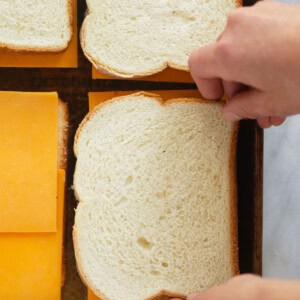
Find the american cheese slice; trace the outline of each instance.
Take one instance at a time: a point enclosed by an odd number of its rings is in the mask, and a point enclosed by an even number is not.
[[[65,175],[64,170],[58,170],[57,176],[56,174],[58,191],[57,196],[57,232],[53,233],[0,233],[0,299],[11,300],[38,300],[42,299],[49,300],[61,300],[62,254],[64,201]],[[42,211],[35,211],[36,215]]]
[[[88,289],[88,300],[102,300],[99,298],[93,293],[91,289]]]
[[[90,92],[89,95],[89,111],[93,110],[93,108],[101,103],[102,103],[115,97],[123,96],[131,94],[138,91],[113,91],[109,92]],[[151,90],[146,92],[157,94],[165,101],[169,99],[176,98],[201,98],[201,96],[198,90],[194,89],[195,90]]]
[[[194,81],[191,76],[189,72],[187,72],[170,68],[166,68],[165,70],[156,74],[142,78],[126,79],[124,80],[133,80],[144,81],[163,82],[168,82],[189,83],[194,83]],[[93,66],[92,71],[92,78],[95,79],[119,79],[121,78],[116,78],[102,73],[99,71]]]
[[[58,111],[58,97],[56,93],[34,93],[0,92],[0,134],[1,138],[0,151],[0,232],[36,232],[55,232],[57,228],[57,184],[56,180],[57,176]],[[20,251],[18,246],[16,251]]]
[[[0,50],[0,67],[33,67],[37,68],[41,67],[58,68],[78,68],[78,62],[77,45],[78,41],[77,34],[77,0],[71,0],[72,4],[72,19],[73,33],[72,38],[67,48],[63,51],[57,53],[53,53],[49,52],[48,53],[26,52],[19,52],[3,50]]]

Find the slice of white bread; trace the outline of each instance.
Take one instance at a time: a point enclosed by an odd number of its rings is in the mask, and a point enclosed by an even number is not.
[[[88,12],[83,24],[81,32],[81,43],[84,53],[97,69],[105,73],[119,77],[130,78],[147,76],[163,70],[168,66],[182,70],[188,70],[188,57],[195,48],[215,41],[224,28],[228,14],[240,5],[240,0],[194,0],[190,1],[182,0],[117,0],[113,1],[107,0],[87,0]]]
[[[181,296],[195,291],[202,290],[223,282],[238,272],[236,208],[236,179],[235,168],[237,124],[226,122],[221,117],[222,103],[197,99],[175,99],[164,102],[156,95],[145,93],[137,93],[132,95],[115,98],[98,106],[85,118],[77,132],[74,149],[77,159],[74,181],[75,193],[79,203],[77,208],[73,233],[75,252],[79,271],[85,283],[103,300],[141,300],[155,295],[170,294]]]
[[[39,51],[56,52],[61,51],[67,47],[72,35],[72,27],[71,0],[46,0],[42,1],[38,0],[0,0],[0,48],[6,48],[19,51]]]

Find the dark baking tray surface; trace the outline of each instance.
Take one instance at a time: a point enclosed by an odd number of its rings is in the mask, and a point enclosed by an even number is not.
[[[61,99],[69,104],[70,128],[68,146],[68,158],[66,204],[65,240],[64,242],[66,273],[64,286],[62,290],[62,298],[68,300],[81,300],[86,299],[87,291],[78,274],[76,268],[72,240],[72,228],[74,220],[74,209],[77,205],[72,188],[72,184],[75,161],[73,150],[74,135],[79,124],[88,111],[88,91],[135,90],[184,89],[190,89],[196,87],[191,84],[165,83],[113,80],[91,80],[91,64],[85,59],[79,45],[79,65],[78,69],[44,69],[22,68],[0,68],[0,90],[23,91],[57,91]],[[239,249],[240,269],[241,273],[251,272],[261,275],[262,249],[262,173],[263,139],[262,131],[254,121],[242,121],[239,132],[237,158],[238,190],[238,208],[239,216],[238,220],[239,232]],[[78,25],[82,24],[86,7],[84,0],[78,0]]]

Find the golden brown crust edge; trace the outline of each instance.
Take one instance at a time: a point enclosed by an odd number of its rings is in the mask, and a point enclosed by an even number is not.
[[[52,53],[61,52],[65,50],[68,46],[73,37],[73,22],[72,5],[72,1],[74,0],[66,0],[68,4],[69,20],[69,31],[70,37],[66,45],[67,46],[57,47],[50,47],[52,46],[44,47],[35,46],[37,47],[25,46],[26,45],[21,46],[18,46],[14,44],[0,43],[0,50],[15,51],[13,52],[22,53],[35,52],[39,52],[48,53],[46,52]]]
[[[237,137],[239,130],[240,124],[238,122],[233,125],[234,127],[232,134],[230,151],[229,156],[231,158],[230,162],[229,173],[231,186],[230,187],[230,192],[232,201],[231,202],[231,226],[232,252],[233,274],[234,276],[239,274],[239,270],[238,247],[238,210],[237,180]],[[238,8],[243,6],[243,0],[235,0],[237,8]]]
[[[77,233],[75,225],[73,228],[73,238],[74,250],[76,261],[76,266],[80,277],[85,286],[90,288],[92,289],[94,294],[101,300],[110,300],[102,294],[100,293],[95,292],[95,289],[93,289],[93,286],[87,278],[85,274],[85,273],[81,267],[80,260],[78,257],[77,238]]]
[[[229,175],[231,184],[230,189],[230,206],[231,228],[230,227],[232,243],[232,265],[233,275],[237,275],[239,273],[238,258],[238,247],[237,224],[237,197],[236,174],[236,154],[237,136],[239,125],[240,124],[236,123],[233,126],[231,139],[230,154]],[[74,144],[74,152],[77,157],[77,142],[82,129],[89,120],[91,120],[96,112],[113,102],[117,101],[121,101],[129,97],[142,95],[150,97],[161,105],[166,105],[181,102],[195,102],[208,103],[212,105],[223,105],[223,101],[213,100],[209,100],[198,98],[175,98],[165,101],[163,101],[159,95],[143,91],[123,96],[113,98],[110,100],[104,102],[95,107],[93,111],[89,112],[80,125],[76,132]],[[103,294],[95,292],[92,285],[85,275],[84,271],[81,267],[77,245],[77,232],[74,224],[73,231],[73,242],[78,271],[83,282],[86,286],[91,287],[96,296],[100,297],[101,300],[110,300]],[[167,300],[171,298],[176,298],[185,300],[186,296],[182,294],[163,290],[156,294],[145,299],[146,300]],[[80,202],[80,200],[75,191],[75,198]]]
[[[67,149],[69,118],[68,113],[68,109],[67,104],[63,102],[59,99],[58,106],[58,169],[66,169],[67,161]]]
[[[120,70],[118,70],[109,66],[108,65],[94,59],[92,54],[88,52],[85,46],[85,41],[84,37],[86,28],[86,23],[84,20],[80,33],[80,40],[83,51],[85,55],[88,59],[98,71],[109,76],[111,76],[117,78],[135,79],[142,78],[153,75],[159,73],[163,71],[168,67],[179,70],[188,72],[189,70],[188,66],[183,66],[175,64],[176,63],[168,62],[162,63],[160,67],[152,69],[147,72],[141,73],[127,73]]]
[[[82,281],[86,286],[91,288],[92,289],[94,294],[101,300],[110,300],[105,295],[100,292],[99,293],[94,290],[92,285],[85,275],[85,274],[82,268],[81,269],[80,261],[81,260],[77,259],[78,255],[77,240],[77,233],[76,228],[74,225],[73,232],[73,239],[74,249],[76,260],[76,266],[78,270],[79,275]],[[163,290],[158,293],[152,296],[146,298],[145,300],[167,300],[172,298],[176,298],[184,300],[186,300],[186,296],[182,294],[170,292],[168,291]]]
[[[163,290],[153,296],[150,297],[145,299],[146,300],[167,300],[172,298],[176,298],[184,300],[186,300],[186,296],[182,294],[170,292],[168,291]]]
[[[147,97],[151,97],[152,99],[153,100],[158,102],[159,104],[164,105],[170,104],[176,102],[195,102],[208,103],[214,105],[223,105],[223,101],[217,100],[209,100],[202,98],[182,98],[184,97],[170,99],[166,101],[163,101],[161,97],[157,94],[144,91],[139,91],[139,92],[117,97],[115,97],[100,104],[96,106],[93,110],[88,113],[82,121],[77,130],[75,135],[74,142],[74,151],[76,158],[77,156],[77,144],[78,138],[82,129],[85,125],[94,115],[97,111],[113,102],[117,101],[121,101],[129,97],[140,96],[142,95]]]
[[[87,19],[89,14],[87,11],[87,14],[81,28],[80,33],[80,41],[82,49],[84,53],[87,58],[93,65],[100,72],[113,77],[118,78],[125,78],[129,79],[140,78],[146,77],[160,72],[167,68],[168,64],[169,63],[164,63],[161,67],[152,69],[148,72],[142,73],[141,74],[137,73],[129,73],[123,72],[120,70],[115,69],[101,62],[94,59],[91,53],[88,52],[85,45],[85,37],[84,39],[86,28],[86,17]]]
[[[62,169],[66,170],[67,164],[67,149],[68,149],[67,145],[68,141],[69,125],[69,120],[68,109],[67,104],[63,102],[59,99],[58,104],[58,169]],[[63,244],[62,245],[62,265],[61,286],[64,286],[66,272],[65,261],[65,256]],[[64,230],[63,232],[63,241],[64,239]],[[64,217],[64,224],[65,222],[65,215]]]
[[[239,270],[238,247],[238,225],[237,206],[238,202],[237,193],[237,158],[236,160],[237,154],[237,137],[239,129],[239,123],[234,123],[231,137],[231,142],[229,155],[230,159],[229,164],[230,191],[230,216],[231,220],[230,229],[231,238],[232,252],[232,268],[233,276],[239,275]]]

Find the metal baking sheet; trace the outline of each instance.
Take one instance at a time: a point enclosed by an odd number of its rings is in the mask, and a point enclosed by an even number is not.
[[[92,70],[91,65],[83,55],[79,45],[78,48],[78,69],[52,69],[16,68],[0,68],[0,90],[25,91],[57,91],[61,99],[68,103],[70,120],[70,130],[68,146],[67,190],[66,197],[65,228],[64,254],[66,271],[64,285],[62,289],[62,299],[69,300],[84,300],[87,296],[87,289],[83,284],[76,269],[72,238],[72,228],[74,221],[74,209],[77,205],[72,188],[75,159],[73,151],[74,135],[79,124],[88,111],[88,91],[136,90],[188,89],[196,88],[193,84],[187,84],[113,80],[91,80],[91,74]],[[241,121],[238,143],[237,159],[238,189],[238,203],[239,249],[240,269],[241,273],[251,272],[261,275],[262,255],[262,174],[263,140],[262,130],[257,126],[255,121]],[[86,7],[84,0],[78,0],[78,25],[82,24]]]

